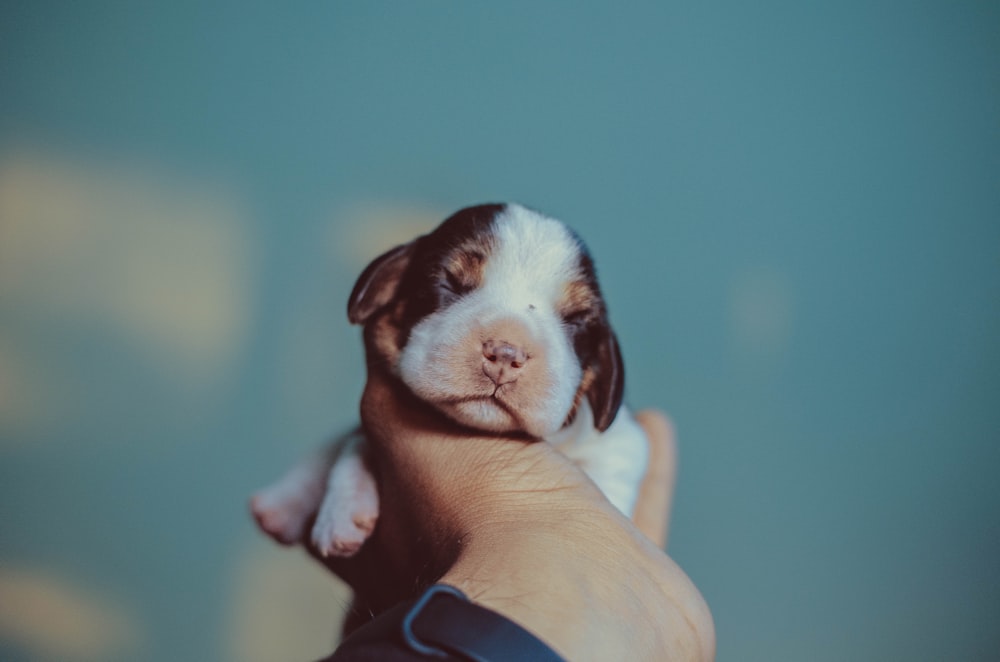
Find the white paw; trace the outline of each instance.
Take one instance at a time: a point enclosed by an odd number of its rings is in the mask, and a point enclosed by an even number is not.
[[[378,505],[370,499],[354,499],[352,503],[338,503],[336,499],[326,498],[312,530],[312,542],[322,556],[350,557],[355,554],[372,533],[378,518]]]
[[[316,509],[315,497],[303,490],[291,490],[280,483],[255,494],[250,501],[250,509],[260,528],[281,544],[289,545],[297,543],[303,538],[308,521]]]

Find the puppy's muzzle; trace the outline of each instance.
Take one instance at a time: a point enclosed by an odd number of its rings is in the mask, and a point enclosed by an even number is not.
[[[524,349],[505,340],[497,340],[489,339],[483,343],[482,350],[483,358],[483,371],[497,387],[511,383],[517,380],[530,357]]]

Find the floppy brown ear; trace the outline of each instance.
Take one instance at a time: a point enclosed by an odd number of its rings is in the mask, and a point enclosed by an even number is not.
[[[595,378],[585,393],[593,413],[595,427],[602,433],[612,424],[622,403],[624,390],[624,364],[615,334],[608,325],[604,324],[601,329],[594,361]]]
[[[348,319],[353,324],[364,324],[378,310],[390,302],[395,295],[400,280],[410,261],[413,242],[393,248],[378,257],[366,267],[354,286],[348,302]]]

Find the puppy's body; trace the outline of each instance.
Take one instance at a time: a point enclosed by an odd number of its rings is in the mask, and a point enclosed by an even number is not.
[[[420,399],[460,425],[486,432],[524,435],[551,443],[581,466],[618,509],[630,516],[645,469],[647,446],[641,429],[621,404],[624,374],[621,357],[589,255],[579,238],[560,222],[516,205],[483,205],[458,211],[434,231],[377,258],[358,279],[347,308],[352,322],[364,325],[367,361],[389,369]],[[350,434],[255,497],[253,511],[265,531],[283,542],[296,542],[315,513],[312,539],[323,553],[343,556],[353,554],[370,534],[378,515],[378,488],[365,463],[365,441],[361,432]]]

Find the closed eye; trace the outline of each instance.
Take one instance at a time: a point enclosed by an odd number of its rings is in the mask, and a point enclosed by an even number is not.
[[[472,288],[472,286],[450,271],[444,271],[445,279],[442,285],[446,290],[459,295],[469,292]]]
[[[591,312],[588,308],[579,310],[564,314],[563,319],[565,324],[575,327],[580,327],[585,325],[591,316]]]

